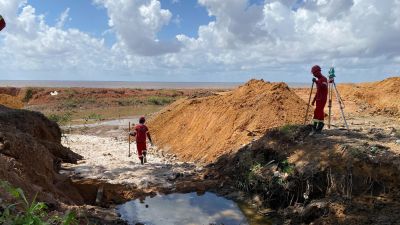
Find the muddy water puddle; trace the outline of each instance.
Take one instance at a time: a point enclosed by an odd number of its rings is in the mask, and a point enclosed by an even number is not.
[[[242,204],[239,205],[232,201],[208,192],[202,195],[196,193],[182,194],[158,195],[154,197],[139,200],[133,200],[117,207],[118,212],[121,214],[121,218],[125,220],[130,224],[161,225],[207,225],[211,224],[220,225],[268,225],[272,224],[268,218],[257,216],[256,212],[252,211],[250,207],[246,207]]]

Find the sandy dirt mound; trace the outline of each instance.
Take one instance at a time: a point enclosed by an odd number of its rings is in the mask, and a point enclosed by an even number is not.
[[[366,83],[362,84],[358,84],[340,85],[339,90],[343,98],[353,101],[363,106],[365,109],[372,108],[372,111],[379,114],[383,114],[395,116],[396,115],[400,115],[400,77],[392,77],[379,82]]]
[[[19,98],[6,94],[0,94],[0,105],[4,105],[4,106],[16,109],[20,109],[23,108],[24,104],[23,103]]]
[[[260,80],[252,80],[233,91],[203,98],[186,99],[180,100],[168,107],[149,122],[150,130],[154,136],[156,144],[166,149],[171,151],[180,158],[186,160],[202,162],[211,162],[221,155],[232,152],[251,141],[258,136],[261,136],[267,129],[288,124],[293,124],[302,123],[306,109],[306,103],[302,100],[293,92],[288,87],[285,83],[271,83]]]
[[[10,182],[14,186],[21,187],[30,198],[38,192],[38,199],[42,201],[51,202],[55,203],[59,200],[69,203],[84,203],[80,195],[65,176],[58,174],[61,162],[76,162],[81,157],[61,145],[61,133],[58,125],[50,121],[45,117],[42,114],[23,110],[15,110],[0,106],[0,179]],[[0,191],[0,199],[2,196],[3,191]]]

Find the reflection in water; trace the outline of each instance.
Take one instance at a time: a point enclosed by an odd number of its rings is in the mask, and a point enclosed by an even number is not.
[[[157,196],[143,200],[135,200],[124,204],[117,207],[118,211],[122,216],[120,216],[131,224],[139,222],[149,225],[207,225],[211,224],[238,225],[248,225],[271,224],[264,219],[254,223],[249,219],[247,219],[235,202],[219,197],[212,193],[206,193],[200,196],[195,193],[190,193],[188,194],[174,194],[163,196]]]

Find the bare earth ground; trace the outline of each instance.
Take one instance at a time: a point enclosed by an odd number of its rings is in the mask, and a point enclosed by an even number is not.
[[[332,168],[345,173],[346,169],[341,168],[360,160],[367,161],[365,165],[355,169],[354,176],[359,173],[358,178],[354,180],[353,201],[349,203],[341,200],[330,200],[329,207],[324,209],[330,212],[324,215],[316,224],[378,224],[382,223],[393,224],[397,217],[393,213],[400,208],[395,202],[398,195],[396,188],[397,178],[392,178],[400,168],[400,145],[398,141],[400,137],[400,118],[389,114],[377,114],[376,110],[350,98],[343,98],[345,106],[344,110],[350,131],[343,130],[344,126],[338,103],[334,97],[332,112],[332,125],[331,129],[326,128],[324,135],[312,138],[307,136],[303,143],[286,153],[288,162],[294,164],[298,170],[326,170]],[[126,125],[123,126],[101,126],[83,130],[76,129],[62,140],[64,144],[86,158],[77,165],[65,164],[65,169],[74,170],[71,174],[74,179],[96,179],[115,184],[131,184],[136,188],[148,193],[157,192],[164,188],[173,192],[183,187],[176,179],[183,181],[194,179],[204,179],[204,169],[192,163],[178,163],[179,156],[175,156],[166,149],[150,148],[149,164],[141,166],[135,156],[127,158],[127,144],[125,134]],[[236,191],[228,183],[225,187],[222,181],[219,185],[219,192],[225,192],[229,196],[234,196]],[[388,189],[386,194],[378,192],[379,187],[370,189],[358,184],[359,180],[366,185],[382,184]],[[308,101],[309,89],[294,89],[295,93],[305,101]],[[288,215],[294,215],[298,212],[307,212],[308,208],[305,205],[303,211],[296,208]],[[371,192],[371,195],[358,195],[357,193],[362,191]],[[230,168],[229,163],[222,163],[223,168]],[[299,224],[290,216],[288,221],[292,220],[291,224]],[[282,176],[282,180],[288,175],[282,172],[277,176]],[[382,209],[374,209],[377,204],[381,204]],[[141,197],[141,194],[137,195],[127,195],[133,197]],[[341,178],[336,178],[339,186]],[[233,176],[240,170],[234,170]],[[345,184],[343,190],[348,191]],[[133,143],[132,148],[134,153],[135,148]],[[383,165],[378,168],[373,165]],[[373,192],[381,193],[376,196]],[[398,168],[391,171],[391,167]],[[96,168],[91,170],[87,168]]]
[[[181,98],[191,96],[206,96],[223,89],[214,89],[210,90],[204,89],[181,89],[177,90],[169,89],[138,89],[116,88],[114,89],[106,88],[41,88],[37,87],[33,88],[22,88],[0,87],[0,103],[13,108],[22,108],[40,112],[63,125],[70,124],[75,124],[92,123],[102,120],[124,118],[132,116],[147,115],[157,111],[174,101]],[[57,91],[57,95],[52,95],[55,91]]]
[[[131,146],[131,158],[128,157],[128,144],[125,137],[101,137],[90,135],[80,135],[72,134],[66,135],[63,139],[63,145],[73,149],[73,151],[83,156],[85,158],[77,164],[64,164],[64,169],[72,172],[73,179],[94,179],[113,184],[128,184],[133,185],[139,188],[145,189],[150,187],[159,186],[166,188],[172,187],[172,182],[177,174],[181,174],[185,176],[189,176],[196,172],[196,166],[191,163],[185,163],[169,160],[161,155],[155,148],[149,146],[147,161],[146,165],[141,165],[138,159],[135,142]]]
[[[226,161],[216,158],[216,162],[205,168],[190,162],[179,162],[181,157],[166,149],[154,147],[149,148],[148,164],[141,166],[137,158],[135,144],[131,144],[132,156],[128,159],[127,124],[103,124],[99,126],[77,127],[67,129],[62,140],[62,144],[84,157],[77,164],[63,163],[61,173],[70,176],[88,204],[93,204],[99,189],[104,186],[104,201],[108,205],[160,192],[165,193],[184,191],[203,191],[213,188],[232,196],[236,191],[249,192],[249,188],[256,187],[252,179],[249,184],[235,183],[244,177],[234,177],[243,172],[246,178],[261,177],[257,182],[269,181],[269,177],[279,178],[279,185],[288,189],[275,189],[288,196],[281,196],[282,201],[292,195],[300,198],[299,202],[289,200],[287,210],[292,210],[291,215],[301,208],[300,215],[312,204],[301,198],[308,193],[301,188],[310,184],[316,187],[314,191],[318,194],[318,188],[327,193],[332,189],[344,196],[349,196],[349,184],[342,186],[341,179],[348,182],[349,170],[354,177],[349,199],[330,198],[323,203],[329,202],[329,214],[310,213],[322,217],[317,224],[396,224],[398,217],[400,193],[399,189],[400,159],[400,118],[395,103],[388,110],[379,101],[363,102],[361,97],[372,96],[377,100],[378,91],[361,91],[352,97],[353,87],[339,87],[345,104],[345,115],[351,131],[343,130],[344,126],[336,99],[333,104],[332,129],[326,129],[323,135],[309,137],[300,132],[304,136],[287,140],[260,135]],[[300,189],[293,193],[290,187],[284,187],[286,179],[304,179]],[[285,160],[290,165],[294,165],[296,170],[302,176],[292,177],[286,168],[280,168]],[[295,89],[294,91],[303,101],[308,101],[309,89]],[[265,163],[256,157],[265,157],[269,151],[273,152],[268,157],[278,157]],[[385,96],[385,102],[395,102],[398,97]],[[261,213],[265,207],[272,207],[264,202],[258,205]],[[262,186],[262,193],[269,194],[266,190],[272,182]],[[286,224],[310,224],[301,219],[301,223],[294,222]],[[305,113],[298,110],[297,117],[302,117]],[[247,158],[246,154],[254,154],[256,158]],[[324,179],[311,180],[322,174]],[[90,110],[95,110],[98,105],[90,105]],[[330,180],[329,186],[325,183],[327,175]],[[322,196],[312,196],[317,200],[321,200]],[[208,91],[203,96],[214,95]],[[386,87],[388,82],[379,83]],[[47,99],[48,95],[44,92],[43,96]],[[221,124],[222,129],[228,124]],[[228,177],[226,184],[223,177]],[[256,171],[261,165],[261,171]],[[153,138],[157,141],[157,136]]]

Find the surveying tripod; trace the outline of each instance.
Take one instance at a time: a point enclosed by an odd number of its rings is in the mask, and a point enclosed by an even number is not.
[[[349,130],[348,124],[347,123],[344,112],[344,108],[345,106],[341,97],[337,89],[336,84],[334,78],[336,77],[335,75],[335,71],[334,67],[331,67],[329,71],[328,93],[328,106],[329,110],[328,123],[328,127],[330,130],[331,122],[332,108],[332,104],[333,92],[335,92],[336,98],[338,102],[340,108],[341,114],[342,119],[343,119],[346,129]]]

